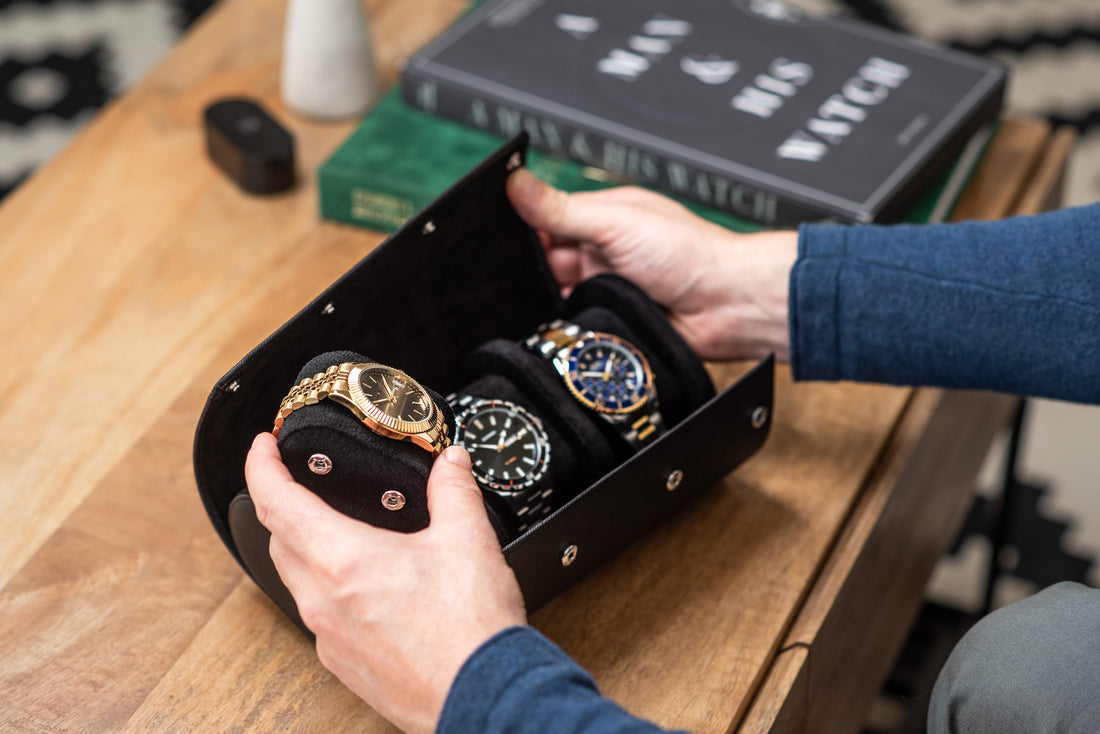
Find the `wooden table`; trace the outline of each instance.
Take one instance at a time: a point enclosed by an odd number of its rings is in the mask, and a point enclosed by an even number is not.
[[[383,239],[378,234],[318,221],[313,172],[352,126],[309,122],[286,112],[276,94],[283,4],[274,0],[223,0],[150,76],[98,115],[69,147],[0,205],[0,355],[0,687],[0,731],[379,731],[389,727],[318,665],[311,646],[243,575],[209,524],[193,484],[190,450],[196,420],[212,383],[243,354]],[[842,384],[793,384],[781,368],[773,433],[763,452],[678,516],[533,616],[533,623],[593,672],[604,692],[643,717],[701,732],[854,730],[905,636],[931,565],[954,534],[969,499],[970,481],[992,436],[1015,405],[1004,396]],[[210,100],[229,93],[257,96],[296,134],[303,183],[293,194],[267,199],[243,195],[207,162],[199,117]],[[990,218],[1052,204],[1069,140],[1036,121],[1009,118],[960,208],[962,216]],[[463,8],[462,0],[374,0],[368,2],[384,81],[394,81],[398,61],[444,27]],[[744,367],[737,365],[713,370],[722,383]]]

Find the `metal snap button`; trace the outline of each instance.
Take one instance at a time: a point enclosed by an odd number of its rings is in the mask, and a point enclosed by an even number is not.
[[[394,511],[399,510],[405,505],[406,500],[404,495],[398,491],[391,490],[385,492],[381,498],[382,505],[388,510]]]
[[[324,475],[330,472],[333,468],[333,464],[330,458],[326,455],[318,453],[310,456],[307,462],[307,465],[311,472],[320,475]]]

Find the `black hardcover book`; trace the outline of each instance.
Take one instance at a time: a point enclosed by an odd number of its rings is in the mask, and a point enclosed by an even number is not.
[[[857,21],[836,17],[812,17],[770,0],[488,0],[408,60],[403,72],[406,103],[507,137],[526,129],[533,145],[609,171],[615,176],[699,201],[775,227],[822,219],[850,222],[887,221],[903,212],[926,182],[950,164],[976,130],[999,113],[1006,79],[1006,69],[996,62],[931,45]]]

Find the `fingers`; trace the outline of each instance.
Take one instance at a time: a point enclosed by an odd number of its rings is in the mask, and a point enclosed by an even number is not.
[[[315,592],[316,588],[310,566],[294,550],[286,545],[278,535],[272,535],[269,544],[269,555],[279,575],[287,589],[296,601],[305,599]]]
[[[537,230],[543,230],[552,236],[588,241],[599,239],[606,216],[596,216],[594,212],[588,211],[583,198],[556,189],[542,182],[525,168],[521,167],[512,173],[507,180],[506,191],[515,209],[530,226]]]
[[[275,436],[264,432],[256,437],[246,458],[245,476],[250,495],[256,507],[257,518],[272,534],[281,536],[292,548],[311,538],[323,537],[330,532],[332,525],[346,519],[313,493],[295,481],[281,459]]]
[[[545,254],[547,262],[555,279],[561,288],[563,297],[568,297],[570,290],[583,279],[583,271],[581,255],[577,247],[567,248],[545,248]]]
[[[427,496],[429,512],[434,523],[437,519],[445,523],[459,523],[465,525],[478,522],[488,523],[481,492],[472,474],[470,456],[463,447],[451,446],[440,455],[434,463],[427,483]]]

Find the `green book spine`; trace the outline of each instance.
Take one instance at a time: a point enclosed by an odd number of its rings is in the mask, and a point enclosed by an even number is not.
[[[502,138],[409,107],[402,102],[400,89],[395,88],[382,97],[351,135],[321,166],[318,173],[319,205],[322,218],[386,232],[393,232],[501,145]],[[601,170],[538,151],[529,151],[528,167],[539,178],[558,188],[569,191],[598,190],[623,183]],[[691,201],[681,200],[683,204],[697,213],[725,227],[742,232],[760,231],[761,225]]]

